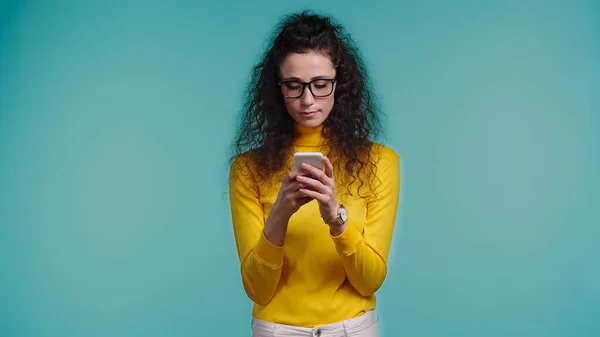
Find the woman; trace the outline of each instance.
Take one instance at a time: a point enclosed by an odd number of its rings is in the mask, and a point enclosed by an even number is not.
[[[379,131],[378,111],[369,88],[364,66],[355,47],[341,26],[333,24],[330,18],[303,12],[285,18],[263,60],[254,68],[253,79],[248,89],[247,104],[235,145],[236,151],[230,172],[230,202],[235,240],[241,264],[241,277],[245,291],[254,304],[252,315],[253,336],[378,336],[377,322],[373,314],[376,304],[375,292],[380,288],[386,275],[388,254],[394,227],[399,195],[399,158],[393,150],[371,140]],[[309,165],[294,171],[292,164],[293,152],[323,152],[323,171]]]

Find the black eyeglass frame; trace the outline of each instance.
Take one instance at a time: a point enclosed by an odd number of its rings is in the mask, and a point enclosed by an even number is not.
[[[308,82],[292,79],[279,81],[278,84],[280,87],[282,95],[286,98],[291,99],[295,98],[299,98],[303,96],[306,88],[308,85],[309,90],[313,96],[318,98],[327,97],[332,94],[334,90],[335,84],[337,80],[336,78],[318,78]],[[312,83],[318,81],[330,81],[332,84],[331,88],[331,92],[325,95],[315,95],[312,90]],[[300,96],[286,96],[283,92],[282,85],[286,83],[290,83],[291,82],[298,83],[302,84],[302,90]]]

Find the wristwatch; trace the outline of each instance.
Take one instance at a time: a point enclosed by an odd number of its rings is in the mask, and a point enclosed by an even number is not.
[[[329,225],[334,225],[341,226],[346,222],[348,218],[348,214],[346,208],[342,205],[344,204],[339,204],[339,207],[337,212],[337,216],[333,219],[328,220],[324,219],[323,220]]]

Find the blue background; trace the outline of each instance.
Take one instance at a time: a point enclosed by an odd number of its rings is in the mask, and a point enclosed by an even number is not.
[[[150,1],[0,1],[0,336],[248,336],[251,305],[242,288],[230,221],[227,191],[227,157],[248,75],[280,15],[309,7],[335,16],[351,32],[363,52],[386,115],[387,142],[402,158],[401,202],[386,282],[378,295],[382,336],[600,336],[600,313],[600,215],[600,4],[596,1],[381,1],[350,4],[344,1],[254,1],[184,2]]]

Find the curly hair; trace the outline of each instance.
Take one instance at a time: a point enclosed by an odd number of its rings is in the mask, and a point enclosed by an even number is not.
[[[240,155],[247,152],[255,168],[254,173],[259,180],[264,182],[283,169],[293,149],[292,142],[295,137],[294,119],[287,112],[278,83],[280,79],[279,69],[286,56],[290,53],[320,52],[330,58],[336,70],[337,85],[334,96],[334,105],[323,125],[323,134],[329,145],[329,156],[335,160],[336,172],[342,167],[345,171],[344,178],[350,192],[349,186],[358,179],[360,183],[359,189],[364,183],[364,177],[374,176],[376,168],[373,156],[373,141],[381,135],[379,109],[366,72],[366,67],[353,40],[340,24],[335,23],[331,18],[304,11],[284,16],[277,28],[277,34],[270,44],[260,62],[254,66],[244,99],[244,108],[234,144],[234,160]]]

